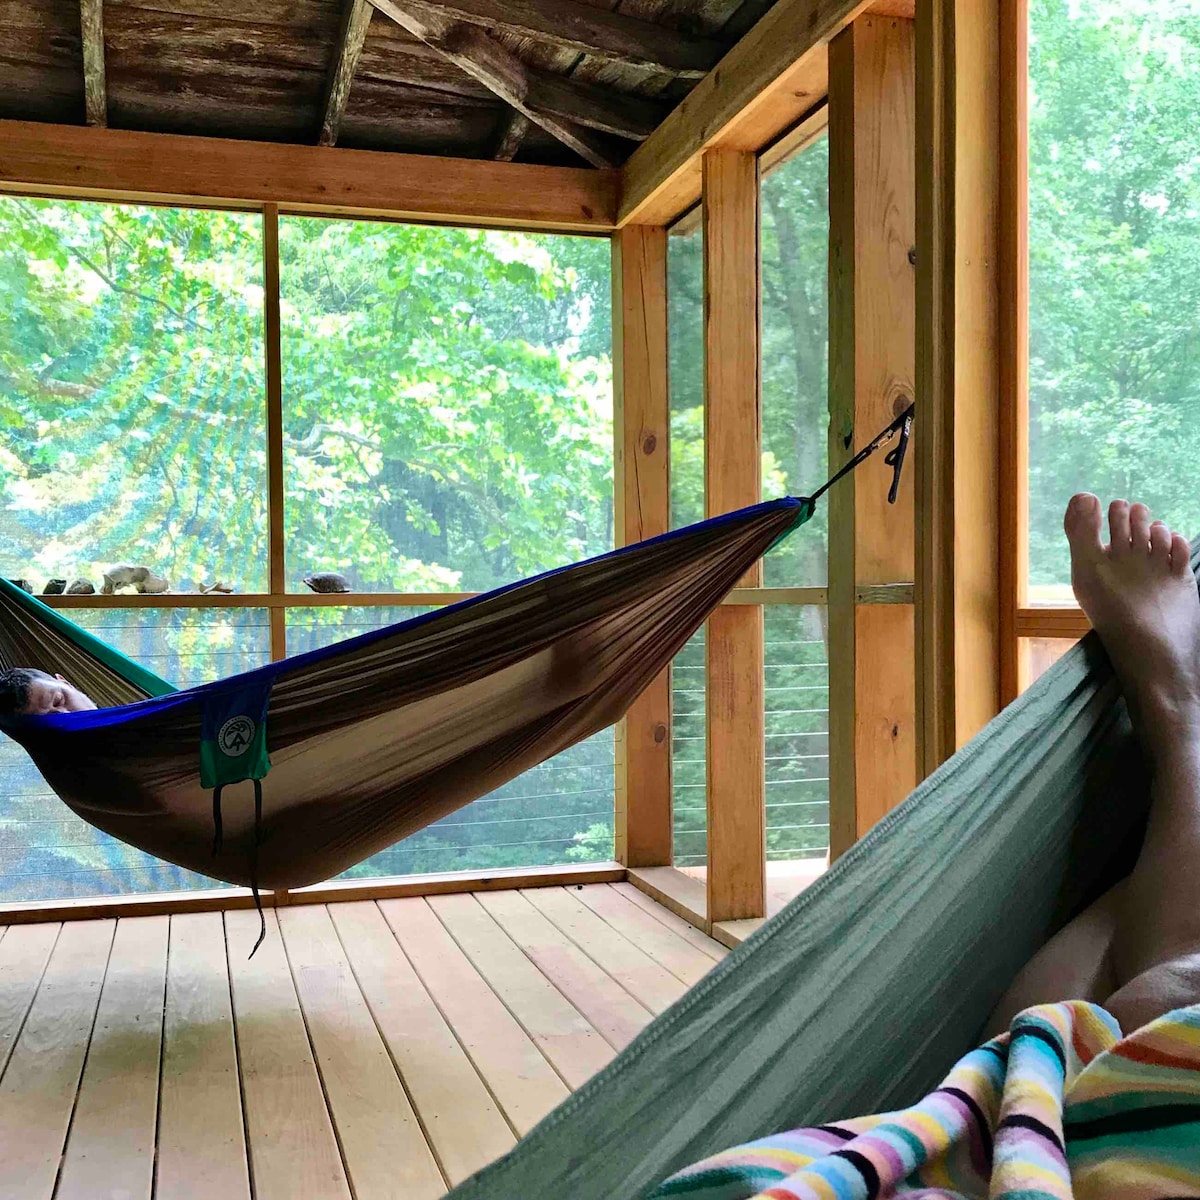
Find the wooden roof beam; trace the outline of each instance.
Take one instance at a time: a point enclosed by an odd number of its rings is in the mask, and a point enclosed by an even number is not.
[[[102,0],[80,0],[81,33],[84,77],[85,116],[87,125],[103,127],[107,125],[107,103],[104,48]]]
[[[545,44],[609,60],[623,65],[643,67],[684,78],[701,78],[719,61],[729,44],[707,37],[690,37],[646,20],[595,7],[576,0],[405,0],[405,7],[416,16],[455,20],[493,30],[501,30]]]
[[[581,93],[573,107],[569,97],[579,85],[563,80],[563,86],[549,85],[547,78],[536,78],[519,58],[481,28],[447,18],[426,5],[419,11],[409,7],[408,0],[373,0],[378,9],[473,78],[522,115],[569,147],[593,166],[603,168],[615,165],[606,147],[577,118],[585,116],[593,128],[597,117],[594,102]],[[562,115],[563,107],[572,107],[571,117]],[[593,95],[598,89],[587,89]]]
[[[620,223],[658,224],[670,222],[700,199],[701,157],[706,149],[758,150],[810,113],[825,98],[828,88],[828,42],[872,4],[872,0],[779,0],[670,114],[624,165]]]
[[[528,130],[530,122],[525,116],[515,110],[510,110],[502,125],[492,156],[495,161],[513,161]]]
[[[328,77],[322,109],[323,115],[318,141],[319,146],[333,146],[336,142],[350,93],[352,83],[374,9],[369,0],[345,0],[337,52]]]
[[[555,230],[561,232],[610,233],[616,220],[618,172],[359,150],[150,133],[0,120],[0,191],[141,203],[154,202],[258,208],[265,202],[278,202],[281,211]]]

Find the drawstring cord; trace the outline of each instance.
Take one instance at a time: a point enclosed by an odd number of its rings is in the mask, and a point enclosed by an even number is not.
[[[256,909],[260,919],[260,931],[259,936],[249,956],[251,960],[266,937],[266,923],[258,883],[258,854],[262,839],[262,789],[261,780],[254,778],[254,837],[251,855],[251,885]]]
[[[222,850],[223,832],[221,800],[223,785],[218,784],[213,791],[213,816],[214,834],[212,852],[213,857],[218,857]]]
[[[250,880],[255,907],[260,919],[260,933],[248,958],[252,958],[266,938],[266,923],[258,881],[258,868],[259,848],[262,842],[262,818],[263,800],[261,779],[254,779],[254,824],[250,863]],[[214,832],[212,856],[217,857],[221,852],[223,844],[223,827],[221,801],[223,785],[217,785],[213,790],[213,816]]]

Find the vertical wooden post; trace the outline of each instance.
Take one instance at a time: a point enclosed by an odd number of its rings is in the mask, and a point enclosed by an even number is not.
[[[269,592],[275,597],[287,591],[286,578],[284,517],[284,486],[279,257],[279,221],[278,204],[268,202],[263,208],[264,298],[265,371],[267,408],[267,448],[269,525]],[[286,612],[279,604],[270,607],[270,644],[272,660],[286,658]]]
[[[999,376],[998,198],[999,194],[999,0],[917,0],[917,389],[921,435],[916,439],[917,526],[918,734],[920,771],[929,773],[998,711],[1000,699]]]
[[[915,234],[915,168],[914,54],[912,21],[901,18],[863,15],[832,40],[829,51],[830,161],[830,469],[840,467],[912,401],[914,372],[913,266],[909,258]],[[909,793],[916,781],[914,647],[914,618],[912,604],[859,604],[860,592],[875,585],[911,582],[915,570],[912,479],[906,474],[895,506],[886,502],[892,473],[880,454],[842,482],[830,494],[829,592],[830,682],[830,849],[835,858]]]
[[[614,355],[615,531],[619,546],[666,533],[669,523],[669,435],[667,317],[667,234],[665,228],[630,225],[613,236],[613,337]],[[619,862],[636,867],[670,865],[672,852],[671,695],[669,668],[654,680],[617,726],[615,852]]]
[[[761,497],[761,410],[759,376],[759,261],[757,160],[752,153],[724,149],[706,151],[702,159],[705,301],[705,504],[709,516],[757,502]],[[707,870],[707,917],[710,922],[765,916],[764,631],[761,605],[731,605],[720,607],[708,622],[706,638]],[[759,562],[741,579],[742,587],[762,586],[762,568]]]
[[[1029,682],[1028,654],[1017,636],[1017,613],[1028,601],[1029,254],[1028,244],[1028,0],[1000,0],[1000,127],[999,132],[1000,178],[999,314],[1000,322],[1000,514],[1001,518],[1000,601],[1000,684],[1002,705],[1011,702]]]

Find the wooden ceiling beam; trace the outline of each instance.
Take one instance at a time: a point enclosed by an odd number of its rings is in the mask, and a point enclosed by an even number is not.
[[[704,149],[758,150],[806,116],[828,94],[828,41],[871,6],[872,0],[779,0],[670,114],[624,166],[620,223],[668,223],[693,205],[700,198],[700,161]]]
[[[526,68],[529,85],[526,99],[529,106],[540,112],[570,120],[580,125],[637,141],[646,140],[671,110],[659,102],[640,96],[617,92],[565,76]]]
[[[509,110],[501,128],[492,157],[495,161],[513,161],[530,126],[528,118],[515,110]]]
[[[0,192],[135,202],[154,202],[257,209],[265,202],[278,202],[281,211],[607,234],[615,225],[619,172],[192,136],[172,135],[0,120]]]
[[[354,77],[374,9],[369,0],[345,0],[336,56],[330,70],[322,106],[322,123],[318,139],[319,146],[332,146],[336,143]]]
[[[103,24],[103,0],[80,0],[81,35],[84,76],[85,116],[87,125],[103,127],[107,125],[107,102]]]
[[[372,0],[379,10],[493,92],[500,99],[574,151],[596,168],[613,167],[614,161],[607,149],[589,129],[557,113],[534,107],[530,73],[523,62],[497,40],[477,26],[453,20],[428,7],[418,11],[409,8],[407,0]],[[545,93],[544,80],[532,87],[534,97]]]
[[[406,0],[405,7],[415,15],[454,20],[529,38],[540,43],[594,56],[627,66],[642,67],[683,78],[701,78],[719,61],[729,44],[710,37],[690,37],[654,23],[572,0]]]

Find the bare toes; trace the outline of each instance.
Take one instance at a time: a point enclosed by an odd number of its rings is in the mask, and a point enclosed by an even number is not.
[[[1191,572],[1191,548],[1186,538],[1177,533],[1172,535],[1170,547],[1171,571],[1178,576],[1183,577]]]
[[[1078,559],[1098,556],[1103,553],[1101,531],[1102,521],[1100,500],[1090,493],[1079,493],[1072,497],[1068,504],[1064,517],[1064,530],[1070,545],[1073,558]]]
[[[1126,500],[1115,500],[1110,503],[1108,513],[1110,544],[1110,553],[1115,557],[1122,557],[1128,554],[1131,548],[1130,533],[1130,506]]]
[[[1151,524],[1149,530],[1149,542],[1151,559],[1165,567],[1169,565],[1171,556],[1171,545],[1172,537],[1170,529],[1163,521],[1159,520]]]
[[[1142,503],[1133,503],[1129,509],[1131,551],[1141,554],[1149,554],[1150,544],[1150,533],[1151,515],[1148,506]]]

